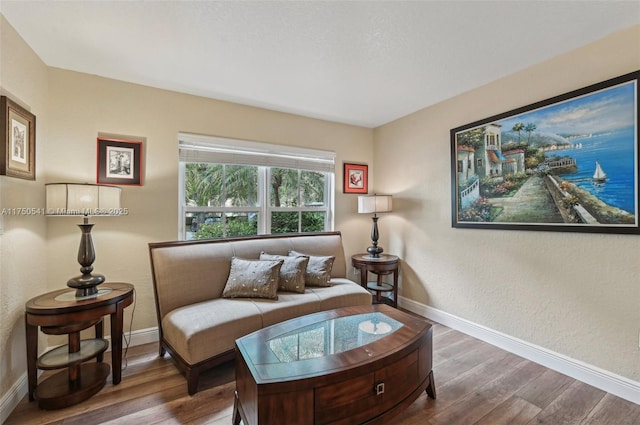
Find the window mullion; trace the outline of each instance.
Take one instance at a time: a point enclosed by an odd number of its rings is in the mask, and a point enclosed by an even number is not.
[[[302,172],[301,170],[298,170],[297,175],[297,197],[298,199],[297,204],[298,208],[301,208],[303,203],[302,196],[301,180]],[[302,213],[299,209],[297,213],[298,217],[298,232],[302,232]]]
[[[270,168],[266,167],[258,167],[258,201],[260,208],[258,227],[258,234],[271,234],[271,222],[270,218],[271,216],[269,183],[271,178]]]
[[[334,193],[333,195],[334,181],[334,175],[329,173],[325,173],[324,190],[324,202],[326,214],[325,215],[325,229],[333,230],[333,212],[334,210],[333,205]]]

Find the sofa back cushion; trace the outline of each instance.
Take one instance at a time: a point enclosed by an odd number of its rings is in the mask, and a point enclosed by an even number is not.
[[[173,245],[150,247],[152,271],[158,318],[162,318],[168,313],[177,308],[220,297],[228,278],[233,252],[229,243],[207,244],[183,244],[177,243]]]

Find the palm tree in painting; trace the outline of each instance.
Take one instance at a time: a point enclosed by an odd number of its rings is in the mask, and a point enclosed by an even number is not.
[[[521,139],[521,131],[525,129],[525,125],[523,123],[519,122],[517,123],[515,123],[511,130],[518,133],[518,140],[520,143]]]
[[[524,131],[528,133],[527,143],[530,143],[530,140],[532,132],[536,130],[537,126],[533,123],[529,123],[524,127]]]

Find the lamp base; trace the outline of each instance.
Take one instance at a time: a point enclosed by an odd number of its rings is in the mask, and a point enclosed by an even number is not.
[[[367,252],[369,253],[371,257],[378,258],[383,251],[384,251],[382,247],[379,247],[375,245],[367,248]]]
[[[75,277],[71,279],[67,282],[67,286],[76,290],[75,296],[78,298],[96,295],[99,289],[95,288],[106,280],[105,276],[98,274],[92,274],[90,273],[79,276]]]

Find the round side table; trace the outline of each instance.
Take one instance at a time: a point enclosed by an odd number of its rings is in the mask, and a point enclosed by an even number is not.
[[[352,265],[360,271],[360,284],[364,287],[375,292],[375,302],[388,304],[397,308],[398,275],[399,273],[399,257],[394,255],[381,254],[377,257],[373,257],[368,254],[357,254],[352,256]],[[383,282],[383,276],[393,274],[393,284]],[[376,281],[368,281],[368,272],[377,275]],[[393,300],[381,295],[385,292],[393,292]]]
[[[44,409],[56,409],[66,407],[84,401],[96,393],[105,385],[110,369],[109,364],[101,362],[109,343],[103,338],[103,316],[110,315],[113,375],[113,385],[118,384],[121,380],[122,346],[124,308],[132,304],[134,296],[134,288],[131,284],[114,282],[101,284],[97,295],[87,297],[75,298],[75,289],[64,289],[51,292],[35,297],[27,302],[25,308],[29,401],[37,399],[40,407]],[[38,358],[38,327],[43,333],[55,335],[68,335],[68,344],[58,347],[43,354]],[[38,385],[37,380],[37,368],[46,370],[65,369],[44,380]],[[95,338],[80,340],[80,331],[95,327]],[[96,357],[97,362],[86,362]]]

